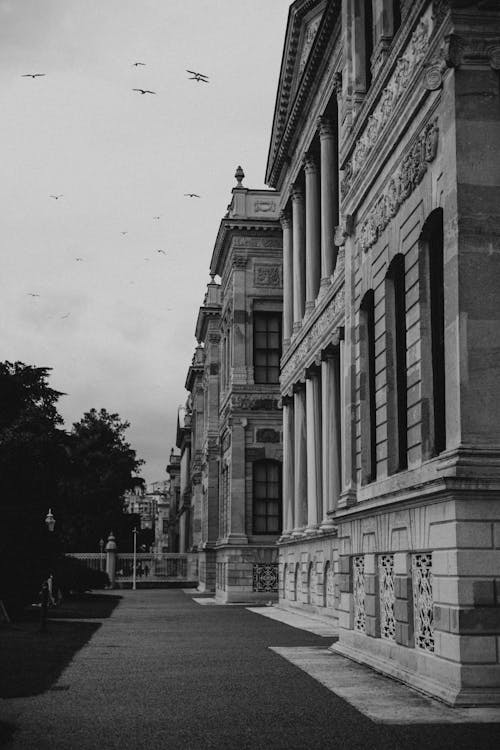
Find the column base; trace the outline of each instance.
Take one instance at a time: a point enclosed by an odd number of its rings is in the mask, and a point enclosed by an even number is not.
[[[316,535],[318,532],[318,525],[316,524],[314,525],[308,525],[304,531],[304,535],[307,536]]]
[[[248,537],[243,534],[230,534],[226,537],[221,539],[217,541],[217,546],[224,545],[248,545]]]
[[[306,301],[305,310],[305,315],[307,316],[314,312],[315,308],[315,301],[313,300],[308,300],[310,301]]]
[[[351,507],[356,504],[357,500],[357,496],[355,490],[351,488],[342,492],[340,496],[337,508],[346,508]]]
[[[302,538],[304,535],[305,531],[304,527],[300,527],[302,528],[294,528],[291,534],[291,538],[294,539]]]
[[[320,527],[320,531],[324,532],[328,532],[332,531],[337,527],[332,519],[327,517],[321,521]]]

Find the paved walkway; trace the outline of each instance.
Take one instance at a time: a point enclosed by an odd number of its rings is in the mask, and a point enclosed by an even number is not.
[[[333,684],[326,686],[323,666],[312,676],[310,664],[329,655],[327,648],[333,639],[304,630],[304,622],[297,627],[261,614],[274,608],[262,608],[259,613],[242,607],[198,606],[191,595],[178,590],[121,591],[122,599],[110,618],[105,621],[49,690],[37,696],[0,701],[0,719],[16,725],[13,741],[4,747],[9,750],[130,750],[145,748],[152,750],[259,749],[308,750],[392,749],[496,748],[500,747],[500,725],[492,723],[452,723],[437,711],[431,723],[408,723],[399,709],[389,719],[398,723],[369,719],[364,702],[370,698],[364,687],[364,668],[350,676],[351,694],[359,683],[361,699],[359,710],[337,694]],[[378,677],[391,687],[394,682]]]

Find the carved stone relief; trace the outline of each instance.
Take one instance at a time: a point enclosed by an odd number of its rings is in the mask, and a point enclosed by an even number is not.
[[[243,237],[235,237],[233,244],[235,248],[258,248],[281,249],[282,243],[280,239],[276,238]]]
[[[361,224],[357,234],[360,247],[366,251],[373,245],[390,221],[398,212],[400,207],[421,181],[427,170],[429,163],[433,161],[436,155],[439,131],[436,117],[428,123],[387,184],[366,218]]]
[[[261,213],[274,212],[276,209],[276,203],[273,201],[261,200],[259,201],[255,201],[254,207],[256,213]]]
[[[304,40],[299,65],[299,77],[304,69],[321,21],[321,16],[312,20],[307,26],[305,30]]]
[[[261,286],[282,287],[281,269],[282,270],[280,266],[264,265],[255,265],[254,272],[254,286]]]
[[[346,196],[352,184],[353,179],[364,165],[370,152],[378,141],[388,121],[398,102],[407,90],[411,78],[427,52],[432,29],[430,19],[422,18],[411,38],[404,55],[397,60],[394,72],[382,94],[378,104],[370,118],[363,133],[356,143],[351,159],[346,164],[341,185],[341,191],[342,199]]]
[[[289,382],[292,378],[297,368],[305,366],[305,360],[312,351],[316,353],[322,343],[325,336],[330,331],[334,339],[339,337],[339,333],[334,328],[335,323],[339,317],[344,311],[344,289],[342,288],[332,300],[308,334],[301,342],[292,356],[286,363],[282,370],[281,381],[284,384]]]

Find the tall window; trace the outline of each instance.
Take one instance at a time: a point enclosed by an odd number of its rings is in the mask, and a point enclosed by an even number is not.
[[[364,5],[364,33],[365,55],[365,66],[366,88],[366,92],[370,88],[372,80],[371,59],[373,52],[373,42],[374,34],[372,0],[368,0]]]
[[[389,430],[388,434],[389,448],[389,474],[407,468],[407,378],[406,355],[407,344],[406,329],[405,278],[404,256],[398,253],[390,264],[386,279],[387,376],[388,396],[388,414]]]
[[[278,461],[268,460],[264,460],[253,463],[253,534],[279,534],[281,530],[281,509],[282,505],[281,492],[281,465]]]
[[[254,312],[254,329],[253,333],[254,351],[254,379],[255,383],[279,383],[279,366],[281,354],[281,313]]]
[[[430,426],[432,443],[430,452],[437,455],[446,448],[445,374],[445,351],[444,338],[445,334],[444,299],[443,209],[437,209],[431,213],[424,226],[422,237],[424,252],[423,265],[428,304],[427,317],[423,327],[427,330],[427,345],[432,371],[431,385],[432,389],[432,422]]]
[[[362,469],[362,481],[366,483],[372,481],[376,478],[376,412],[375,389],[375,334],[374,311],[374,295],[373,290],[369,290],[363,298],[360,308],[360,389],[361,411]]]

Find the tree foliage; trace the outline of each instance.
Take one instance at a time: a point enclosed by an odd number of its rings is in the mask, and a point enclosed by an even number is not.
[[[122,512],[122,494],[138,480],[134,475],[142,463],[125,438],[129,423],[120,419],[119,415],[102,410],[91,409],[67,432],[57,408],[62,393],[49,387],[50,368],[5,361],[0,363],[0,511],[2,519],[2,554],[0,558],[0,599],[8,599],[22,591],[35,594],[43,577],[62,551],[97,551],[100,538],[106,539],[110,529],[118,536],[129,536],[128,528],[135,519],[129,519]],[[43,520],[50,507],[56,518],[56,532],[51,535]]]

